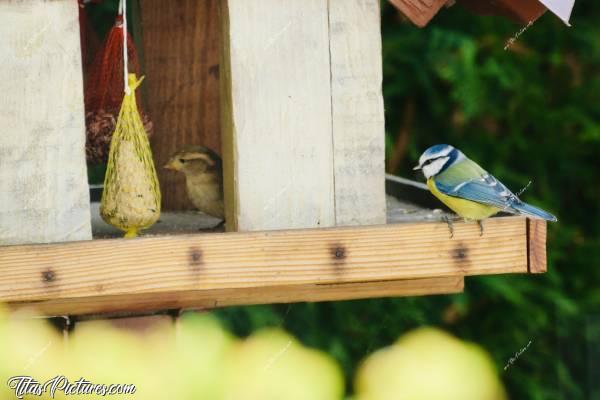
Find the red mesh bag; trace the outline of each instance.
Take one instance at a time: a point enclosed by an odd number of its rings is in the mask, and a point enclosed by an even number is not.
[[[101,109],[108,112],[118,114],[124,95],[124,73],[122,16],[118,16],[114,25],[109,32],[103,46],[97,55],[87,77],[87,86],[85,94],[85,99],[86,111],[96,111]],[[128,68],[130,72],[140,76],[140,68],[134,43],[129,33],[127,35]]]
[[[85,76],[84,95],[86,114],[86,129],[87,133],[86,152],[87,160],[92,163],[107,163],[109,148],[112,135],[116,127],[116,122],[124,96],[124,69],[122,16],[118,16],[105,41]],[[140,69],[137,54],[134,43],[129,33],[127,33],[128,71],[138,76],[142,75]],[[153,126],[147,115],[143,111],[141,104],[139,91],[136,91],[136,99],[144,126],[149,136],[152,134]]]

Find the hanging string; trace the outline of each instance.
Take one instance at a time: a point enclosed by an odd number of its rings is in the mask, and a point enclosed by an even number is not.
[[[127,38],[128,34],[127,27],[127,23],[126,6],[127,0],[120,0],[119,5],[119,13],[122,17],[123,41],[123,45],[124,75],[124,90],[126,95],[129,95],[131,92],[128,81],[128,53]]]

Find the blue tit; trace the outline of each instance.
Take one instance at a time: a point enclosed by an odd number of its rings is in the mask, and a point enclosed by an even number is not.
[[[427,185],[431,193],[457,214],[464,219],[478,221],[483,235],[483,220],[501,211],[551,221],[558,221],[555,216],[543,210],[523,202],[504,185],[476,163],[465,156],[462,152],[450,145],[444,144],[438,144],[427,149],[421,156],[415,170],[421,170],[427,179]],[[452,233],[452,225],[448,222]]]

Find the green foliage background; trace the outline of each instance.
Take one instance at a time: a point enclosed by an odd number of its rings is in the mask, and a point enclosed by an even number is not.
[[[244,336],[264,326],[282,326],[298,337],[304,344],[325,350],[342,364],[350,384],[359,361],[371,352],[390,344],[405,331],[421,325],[435,325],[484,346],[493,356],[512,399],[550,400],[555,399],[600,399],[600,241],[598,236],[600,195],[597,185],[600,145],[600,3],[594,0],[577,0],[570,29],[548,12],[521,36],[507,52],[504,43],[522,27],[500,18],[475,16],[458,6],[445,9],[424,29],[419,29],[402,19],[395,10],[383,1],[384,92],[386,108],[386,140],[391,154],[402,126],[409,141],[403,159],[394,174],[417,178],[410,168],[423,150],[435,143],[450,143],[460,148],[515,191],[534,180],[522,197],[529,202],[544,207],[558,216],[560,222],[549,225],[548,240],[549,273],[538,276],[496,276],[467,278],[465,292],[460,295],[354,301],[331,303],[234,307],[213,312],[234,332]],[[506,372],[503,368],[515,353],[532,341],[530,346]],[[113,16],[109,1],[96,11]]]

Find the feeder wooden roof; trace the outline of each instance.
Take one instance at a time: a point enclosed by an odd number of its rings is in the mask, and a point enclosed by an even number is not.
[[[426,26],[430,20],[434,17],[443,6],[449,6],[453,5],[457,2],[468,9],[478,14],[485,15],[497,15],[506,17],[521,23],[528,23],[534,21],[539,18],[548,8],[569,26],[569,17],[574,4],[574,0],[388,0],[416,25],[422,27]]]

